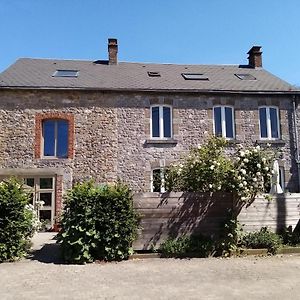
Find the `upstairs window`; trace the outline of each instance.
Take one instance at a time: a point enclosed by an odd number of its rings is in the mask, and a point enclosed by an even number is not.
[[[43,120],[42,125],[43,149],[43,157],[68,158],[68,139],[69,125],[67,120],[47,119],[49,120]]]
[[[151,138],[160,139],[167,139],[172,137],[172,110],[171,106],[161,105],[157,105],[159,106],[152,106],[151,109]]]
[[[216,136],[223,137],[227,139],[232,139],[235,137],[234,124],[234,112],[233,107],[227,106],[217,106],[213,108],[214,120],[214,133]]]
[[[278,139],[280,138],[279,125],[279,115],[278,108],[276,107],[260,107],[259,110],[259,116],[260,134],[260,138],[263,139]]]

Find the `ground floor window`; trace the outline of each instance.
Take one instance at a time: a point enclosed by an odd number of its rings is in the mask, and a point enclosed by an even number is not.
[[[162,168],[157,168],[152,170],[151,181],[151,192],[155,192],[164,193],[165,191],[165,180],[164,178],[165,174],[165,170]]]

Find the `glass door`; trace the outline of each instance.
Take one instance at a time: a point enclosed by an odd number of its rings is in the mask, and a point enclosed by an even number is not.
[[[42,229],[46,230],[50,230],[54,226],[55,200],[55,178],[48,176],[41,176],[37,177],[28,177],[24,178],[25,183],[30,192],[32,190],[32,200],[31,204],[35,207],[39,219],[42,223]]]

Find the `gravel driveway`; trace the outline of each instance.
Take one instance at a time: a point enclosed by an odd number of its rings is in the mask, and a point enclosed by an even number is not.
[[[32,258],[13,263],[0,264],[0,300],[37,299],[184,299],[237,299],[241,300],[248,299],[300,299],[300,256],[281,256],[258,258],[254,257],[222,259],[211,258],[207,259],[156,259],[134,260],[115,263],[80,265],[69,265],[59,264],[58,260],[54,259],[55,263],[43,255],[37,255]],[[51,250],[51,242],[47,251]]]

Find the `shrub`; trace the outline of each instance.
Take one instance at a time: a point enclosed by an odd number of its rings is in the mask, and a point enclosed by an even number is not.
[[[234,253],[238,252],[244,232],[243,234],[243,227],[236,218],[231,210],[229,210],[228,213],[227,217],[223,223],[221,224],[220,237],[217,243],[216,250],[217,255],[226,256],[224,257],[230,256]]]
[[[127,259],[132,252],[131,245],[136,235],[138,221],[137,216],[133,208],[132,195],[128,187],[120,183],[113,186],[96,186],[91,182],[77,184],[73,189],[68,192],[61,221],[62,230],[58,237],[62,247],[63,258],[68,262],[79,263],[91,262],[95,260],[106,260],[106,261]]]
[[[270,151],[259,146],[243,150],[241,146],[234,154],[226,155],[224,149],[226,142],[223,138],[211,137],[205,145],[191,149],[190,153],[184,158],[181,163],[171,166],[166,172],[165,185],[168,191],[206,192],[213,192],[220,191],[233,193],[237,200],[241,200],[243,204],[250,203],[257,194],[265,192],[265,184],[270,182],[272,175],[272,165],[274,158],[274,154]]]
[[[246,247],[247,248],[257,249],[262,248],[267,248],[269,253],[274,254],[276,254],[278,249],[282,244],[282,241],[280,236],[275,233],[268,230],[267,227],[264,227],[259,231],[249,233],[243,237],[242,242],[242,246]]]
[[[207,257],[212,255],[214,249],[212,239],[208,238],[201,235],[192,235],[190,236],[182,236],[178,238],[174,239],[175,238],[170,238],[165,241],[161,244],[159,249],[165,257],[183,257],[192,254],[198,257]]]
[[[295,246],[300,245],[300,233],[298,228],[296,228],[293,232],[292,227],[293,226],[288,226],[290,227],[284,228],[284,230],[280,233],[281,239],[282,237],[283,244],[291,246]]]
[[[30,245],[30,240],[35,230],[35,215],[33,210],[28,205],[29,197],[23,188],[21,183],[15,179],[10,179],[0,183],[0,262],[7,261],[12,261],[25,255]]]

